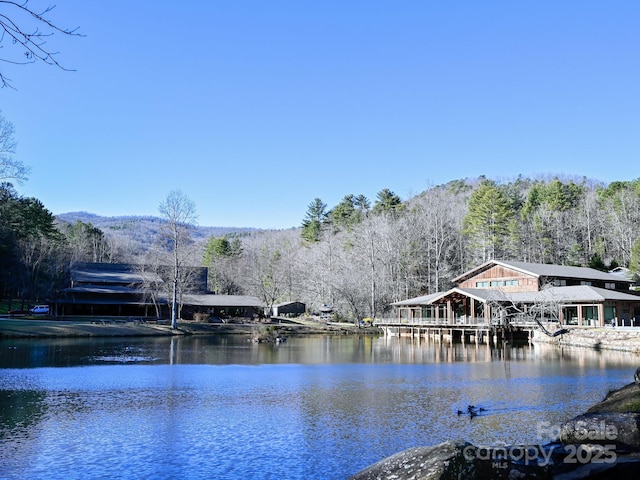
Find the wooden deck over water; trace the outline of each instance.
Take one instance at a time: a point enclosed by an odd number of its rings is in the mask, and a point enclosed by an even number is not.
[[[497,322],[488,322],[483,318],[435,319],[426,319],[386,318],[377,320],[375,324],[384,331],[385,335],[396,336],[449,338],[458,341],[474,341],[480,343],[497,342],[507,340],[517,340],[530,341],[533,337],[533,331],[540,328],[538,322],[525,320],[511,321],[507,323]],[[558,324],[550,322],[545,328],[554,330]]]

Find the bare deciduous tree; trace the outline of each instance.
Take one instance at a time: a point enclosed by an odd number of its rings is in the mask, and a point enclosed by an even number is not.
[[[160,294],[162,293],[162,279],[159,271],[161,268],[161,252],[156,249],[151,249],[148,253],[144,263],[136,265],[136,271],[140,276],[139,281],[134,286],[142,289],[142,299],[145,304],[150,301],[154,307],[156,319],[160,319],[162,315]]]
[[[432,293],[442,290],[445,286],[445,280],[454,276],[453,272],[459,271],[461,266],[455,262],[455,256],[459,246],[457,234],[462,228],[460,224],[466,213],[464,198],[446,191],[442,188],[435,188],[426,192],[416,203],[412,211],[413,217],[409,221],[413,240],[412,245],[414,266],[416,278],[412,290],[405,293],[404,298],[408,298],[411,294],[423,291]],[[415,290],[416,285],[420,290]]]
[[[267,307],[267,311],[271,311],[274,304],[283,297],[287,289],[287,280],[285,272],[285,261],[283,254],[286,244],[278,232],[260,232],[245,240],[243,251],[243,257],[245,261],[244,275],[246,279],[248,292],[260,298]]]
[[[348,311],[353,322],[357,323],[366,316],[366,311],[370,308],[369,302],[370,298],[367,294],[370,283],[361,275],[359,275],[357,269],[352,268],[348,260],[340,261],[334,272],[333,281],[333,289],[339,301],[338,307],[338,311]]]
[[[556,336],[561,335],[567,332],[565,328],[560,328],[559,320],[563,302],[556,294],[555,287],[551,282],[542,286],[541,290],[536,294],[532,301],[526,302],[519,301],[514,300],[511,294],[507,292],[501,291],[500,298],[488,301],[485,308],[488,308],[493,321],[507,327],[519,321],[535,322],[540,330],[546,335],[551,336]],[[550,330],[549,325],[553,325]]]
[[[172,190],[160,205],[159,210],[166,222],[161,231],[167,243],[166,248],[172,253],[171,297],[172,301],[171,314],[171,320],[172,328],[177,328],[178,304],[180,291],[179,284],[183,279],[181,270],[184,265],[184,257],[191,239],[190,231],[197,219],[195,204],[183,193],[179,190]]]
[[[632,249],[634,244],[640,236],[640,197],[630,188],[625,188],[617,193],[614,197],[606,201],[607,221],[609,228],[609,245],[612,251],[613,256],[620,259],[623,265],[627,265],[630,259]]]
[[[29,168],[25,166],[22,162],[14,158],[16,146],[14,135],[14,128],[13,124],[5,119],[0,110],[0,182],[14,180],[20,183],[25,181],[29,173]]]

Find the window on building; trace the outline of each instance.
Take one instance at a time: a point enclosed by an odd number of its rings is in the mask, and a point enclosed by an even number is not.
[[[615,290],[616,286],[617,285],[613,282],[606,282],[605,284],[605,288]]]
[[[596,306],[586,305],[584,306],[583,307],[583,318],[587,319],[588,320],[598,319],[598,311]]]
[[[614,305],[605,305],[604,310],[604,321],[608,323],[611,320],[616,318],[616,309]]]

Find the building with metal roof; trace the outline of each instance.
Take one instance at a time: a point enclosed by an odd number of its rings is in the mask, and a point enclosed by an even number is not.
[[[519,317],[537,317],[546,321],[556,321],[561,325],[592,327],[608,325],[629,326],[640,326],[640,295],[630,289],[633,281],[626,276],[581,267],[492,260],[463,273],[454,279],[458,286],[446,291],[412,298],[393,303],[397,308],[399,318],[408,320],[423,319],[432,319],[437,322],[458,323],[480,323]]]
[[[170,301],[168,291],[170,268],[152,268],[142,265],[114,263],[81,263],[72,268],[70,274],[70,286],[62,291],[60,297],[55,304],[57,316],[98,316],[160,318],[168,318]],[[210,293],[207,287],[208,272],[206,267],[188,267],[189,280],[187,290],[181,295],[182,318],[192,318],[195,313],[202,313],[212,317],[244,317],[261,316],[264,312],[264,304],[258,297],[239,295],[217,295]]]

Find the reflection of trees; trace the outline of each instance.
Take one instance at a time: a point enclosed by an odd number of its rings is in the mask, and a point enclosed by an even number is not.
[[[46,393],[38,390],[3,390],[0,396],[0,425],[2,436],[16,436],[16,430],[19,429],[25,432],[32,426],[39,422],[43,416],[45,411],[45,407]]]
[[[5,386],[0,391],[0,440],[2,440],[2,448],[0,448],[0,465],[14,471],[18,466],[31,463],[31,457],[36,457],[40,452],[36,451],[32,437],[37,437],[34,433],[38,431],[36,426],[45,419],[47,392],[35,390],[4,390]]]
[[[0,476],[5,477],[2,473],[10,471],[15,473],[21,471],[23,466],[36,462],[41,454],[38,448],[39,433],[46,421],[47,403],[47,392],[39,390],[19,390],[7,389],[6,383],[3,378],[3,384],[0,390],[0,440],[2,440],[0,450]]]

